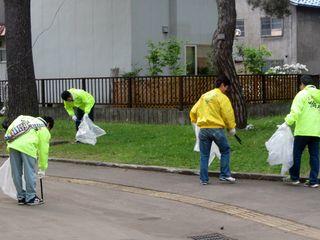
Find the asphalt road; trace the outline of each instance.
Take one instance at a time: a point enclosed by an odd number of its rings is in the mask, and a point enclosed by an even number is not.
[[[285,239],[313,239],[306,237],[320,231],[320,190],[301,187],[290,187],[278,182],[249,181],[243,180],[234,185],[221,184],[214,178],[211,185],[200,186],[197,176],[186,176],[167,173],[161,173],[60,163],[50,163],[48,175],[56,177],[48,177],[44,182],[46,204],[37,207],[18,206],[15,201],[0,193],[0,240],[32,240],[36,239],[69,240],[109,240],[180,239],[187,239],[191,236],[215,233],[219,233],[234,239],[244,240]],[[226,210],[222,209],[218,211],[214,210],[219,203],[228,204],[224,207],[237,207],[240,211],[228,215]],[[297,229],[290,232],[283,224],[287,219],[294,224]],[[252,214],[252,220],[243,215],[243,209]],[[303,228],[307,228],[305,237],[301,232]],[[276,223],[272,227],[270,221]],[[259,214],[260,220],[256,221]],[[210,205],[212,209],[206,207]]]

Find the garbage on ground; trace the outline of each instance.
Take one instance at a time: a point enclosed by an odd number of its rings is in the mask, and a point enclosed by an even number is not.
[[[254,125],[250,124],[248,124],[245,129],[247,131],[254,130]]]
[[[283,123],[285,124],[280,125],[277,130],[272,136],[265,144],[269,154],[268,157],[268,163],[273,166],[274,165],[278,165],[282,164],[281,175],[283,175],[292,167],[293,163],[293,146],[294,138],[292,132],[290,128],[287,124]]]
[[[11,168],[10,159],[7,159],[0,168],[0,188],[4,194],[16,200],[17,198],[17,193],[12,177]],[[25,184],[24,176],[22,176],[22,179],[23,189],[26,189]]]
[[[215,143],[216,142],[212,142],[210,154],[208,165],[209,167],[213,161],[215,157],[218,157],[219,160],[221,158],[221,154],[218,147]],[[192,125],[194,129],[196,137],[196,142],[194,147],[194,151],[199,152],[200,152],[199,137],[200,128],[195,124],[193,122]]]
[[[106,134],[106,132],[102,129],[93,123],[91,119],[87,116],[84,116],[82,121],[79,126],[79,128],[76,134],[76,141],[78,141],[82,143],[87,144],[95,145],[97,141],[97,138]]]

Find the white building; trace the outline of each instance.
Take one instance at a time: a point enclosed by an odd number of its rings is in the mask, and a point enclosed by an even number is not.
[[[151,40],[155,42],[171,37],[175,37],[184,42],[182,61],[192,63],[195,69],[195,74],[205,66],[207,54],[212,40],[212,36],[217,24],[217,13],[216,0],[37,0],[31,2],[32,30],[33,42],[36,41],[33,51],[36,78],[96,77],[103,76],[110,76],[112,68],[119,68],[121,73],[131,71],[134,65],[146,69],[147,41]],[[3,79],[4,72],[0,75]]]

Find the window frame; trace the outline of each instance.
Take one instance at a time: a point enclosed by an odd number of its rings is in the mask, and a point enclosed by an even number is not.
[[[261,38],[272,38],[283,37],[284,33],[284,20],[283,18],[279,18],[269,17],[265,16],[267,17],[261,17],[260,20],[260,34]],[[281,35],[272,35],[272,31],[280,28],[273,28],[273,21],[275,20],[279,20],[281,21]],[[263,30],[267,31],[266,30],[266,28],[263,29],[263,21],[266,19],[268,19],[269,28],[270,34],[263,34]],[[265,22],[266,24],[266,21]]]
[[[185,54],[184,58],[185,68],[185,73],[187,76],[187,66],[188,68],[187,59],[187,48],[190,47],[194,47],[195,49],[195,76],[199,75],[198,74],[198,60],[197,55],[198,57],[198,52],[197,47],[199,47],[195,44],[186,44],[185,47]]]
[[[0,48],[0,63],[6,63],[7,62],[6,53],[6,48]],[[5,57],[3,58],[2,59],[3,53]]]
[[[5,63],[7,62],[6,53],[6,45],[5,38],[1,36],[0,39],[0,52],[1,50],[0,57],[0,63]],[[4,52],[4,56],[6,57],[2,58],[3,51]],[[6,60],[3,60],[4,59]]]
[[[236,38],[245,37],[245,19],[236,19],[236,29],[237,29],[241,30],[241,35],[240,36],[236,36],[238,37]],[[243,31],[239,28],[237,28],[238,24],[238,21],[242,21],[243,23]]]

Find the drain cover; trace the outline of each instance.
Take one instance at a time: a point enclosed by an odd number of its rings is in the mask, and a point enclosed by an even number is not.
[[[218,233],[213,233],[215,234],[202,235],[198,236],[194,236],[190,237],[191,239],[196,240],[236,240],[234,239],[233,239]]]

